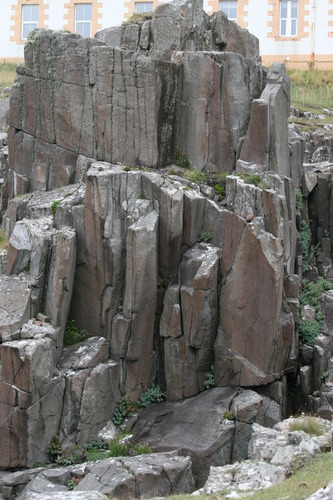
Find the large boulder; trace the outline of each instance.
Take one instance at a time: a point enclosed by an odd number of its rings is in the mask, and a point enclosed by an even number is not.
[[[237,392],[230,388],[220,388],[204,392],[195,398],[191,398],[179,403],[164,403],[143,411],[133,429],[134,437],[149,444],[154,451],[169,451],[177,449],[179,454],[191,457],[193,464],[193,473],[199,486],[203,484],[208,475],[210,465],[219,465],[229,463],[231,459],[235,426],[233,420],[227,420],[224,416],[229,409],[230,404]]]

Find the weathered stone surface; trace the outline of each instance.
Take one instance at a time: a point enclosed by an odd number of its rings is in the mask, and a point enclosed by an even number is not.
[[[252,101],[251,108],[250,121],[246,136],[241,149],[240,159],[244,161],[251,161],[260,166],[265,166],[268,170],[269,160],[269,130],[268,125],[269,121],[268,106],[268,102],[262,99],[257,99]]]
[[[179,269],[179,282],[183,285],[179,287],[173,286],[167,289],[164,308],[161,316],[160,335],[168,338],[164,344],[164,358],[166,377],[167,396],[169,400],[179,400],[196,395],[203,387],[204,376],[210,369],[213,359],[213,347],[215,339],[218,319],[218,305],[217,290],[219,278],[219,249],[206,244],[202,243],[196,245],[185,253]],[[180,314],[182,319],[180,324]]]
[[[225,490],[235,495],[236,498],[245,491],[253,491],[265,489],[283,481],[287,478],[288,474],[286,470],[281,466],[275,466],[262,461],[256,462],[245,461],[240,463],[235,463],[221,467],[211,467],[208,479],[204,486],[195,492],[194,495],[207,494],[213,494]]]
[[[20,337],[23,341],[23,339],[31,339],[48,338],[52,340],[56,345],[57,337],[57,331],[48,323],[32,319],[25,323],[22,327],[20,333]]]
[[[62,368],[70,368],[76,370],[84,369],[93,367],[100,363],[103,363],[107,361],[109,356],[109,347],[108,343],[104,338],[98,337],[92,337],[80,343],[64,349],[63,355],[59,362],[59,366]]]
[[[95,491],[103,494],[115,496],[119,498],[139,497],[150,498],[154,496],[165,496],[182,492],[191,492],[194,486],[194,482],[191,470],[191,461],[189,457],[180,457],[175,453],[157,453],[159,454],[145,455],[134,457],[119,457],[115,459],[109,459],[93,463],[86,464],[83,478],[75,489],[76,493]]]
[[[236,419],[240,421],[245,423],[249,423],[258,422],[258,416],[260,412],[261,408],[263,404],[263,398],[258,394],[256,392],[247,390],[242,393],[234,398],[230,409]]]
[[[50,318],[50,322],[52,326],[60,328],[59,336],[57,346],[62,346],[64,333],[65,329],[73,291],[76,260],[76,239],[75,232],[65,228],[56,232],[53,241],[53,246],[50,260],[45,301],[45,312]]]
[[[32,392],[46,383],[51,379],[55,366],[55,344],[49,339],[40,339],[31,341],[27,340],[16,341],[3,343],[1,346],[1,352],[2,378],[19,389],[26,392]]]
[[[102,428],[110,416],[113,415],[120,397],[119,384],[119,369],[117,363],[110,361],[108,363],[100,364],[93,368],[85,382],[81,398],[79,423],[77,428],[78,434],[78,443],[83,444],[96,435],[98,431]]]
[[[250,100],[259,95],[253,95],[258,89],[256,84],[260,81],[261,75],[255,64],[249,62],[250,73],[246,72],[243,58],[237,54],[228,53],[224,54],[215,54],[213,59],[210,53],[185,52],[183,56],[184,78],[179,131],[179,145],[182,151],[186,153],[192,163],[201,169],[206,166],[215,165],[219,171],[221,163],[225,171],[232,171],[235,161],[235,154],[238,139],[244,134],[249,115]],[[224,112],[209,113],[207,125],[203,126],[203,118],[206,113],[207,105],[213,110],[219,110],[221,105]],[[202,83],[209,78],[211,83],[209,88]],[[233,84],[235,77],[239,83],[239,87]],[[185,123],[194,123],[192,128],[187,127]],[[221,89],[220,82],[223,72],[223,86]],[[197,78],[197,67],[202,77]],[[213,144],[219,144],[219,148],[214,148]]]
[[[4,332],[13,333],[21,327],[31,316],[31,290],[29,280],[26,276],[22,275],[20,277],[16,276],[1,276],[0,281],[0,332],[2,337]]]
[[[83,444],[100,431],[113,414],[120,396],[119,385],[119,365],[113,361],[108,361],[109,355],[109,349],[108,342],[103,338],[90,338],[79,344],[66,349],[59,363],[65,377],[66,386],[63,405],[63,410],[59,427],[62,440],[76,434],[76,441]]]
[[[269,462],[274,465],[281,465],[288,468],[298,456],[306,454],[312,455],[319,452],[324,452],[331,448],[332,444],[331,440],[332,432],[330,422],[322,419],[317,419],[319,424],[322,428],[323,434],[319,436],[311,436],[303,431],[294,431],[292,427],[294,421],[298,420],[302,421],[303,416],[296,419],[290,418],[279,423],[272,429],[264,428],[257,424],[253,424],[253,432],[251,441],[249,445],[249,454],[250,458]]]
[[[277,372],[283,369],[288,359],[290,347],[290,340],[284,340],[279,327],[279,319],[281,307],[283,275],[283,253],[278,239],[254,226],[239,225],[239,229],[236,234],[234,224],[234,232],[225,231],[225,241],[232,240],[232,245],[238,244],[233,254],[235,259],[229,265],[230,254],[223,252],[222,257],[222,276],[223,282],[220,298],[220,313],[221,323],[215,345],[215,380],[218,385],[234,385],[251,386],[269,382],[276,378]],[[281,346],[277,351],[272,350],[273,344]],[[237,222],[237,216],[233,215],[235,222]],[[280,366],[275,365],[278,359]],[[280,356],[282,347],[284,354]],[[237,330],[237,336],[232,334]],[[273,295],[275,300],[271,301]]]
[[[290,99],[290,87],[289,80],[286,76],[284,64],[279,63],[273,63],[267,77],[266,87],[260,97],[268,102],[269,112],[268,111],[269,123],[269,136],[270,140],[269,149],[269,170],[273,170],[281,175],[285,175],[290,178],[289,164],[288,131],[288,123]]]
[[[300,370],[300,379],[301,387],[303,394],[308,395],[312,394],[313,390],[313,373],[312,366],[302,366]]]

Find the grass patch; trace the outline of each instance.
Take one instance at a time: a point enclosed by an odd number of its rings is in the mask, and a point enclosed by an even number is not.
[[[152,449],[151,448],[147,443],[143,443],[143,444],[140,443],[133,446],[133,450],[139,454],[139,455],[150,454],[152,453]]]
[[[16,75],[16,64],[12,63],[1,63],[0,66],[0,94],[1,94],[4,88],[12,86]]]
[[[185,172],[184,177],[186,180],[192,183],[196,183],[198,184],[203,183],[206,181],[206,177],[205,173],[201,171],[197,168],[195,168]]]
[[[92,461],[103,460],[109,457],[107,451],[99,450],[87,450],[86,453],[86,461],[90,462]]]
[[[311,416],[304,416],[293,419],[289,429],[291,432],[296,431],[303,431],[312,436],[319,436],[323,434],[324,430],[320,422],[315,418]]]
[[[0,228],[0,250],[6,249],[8,245],[8,239],[3,229],[4,228]]]
[[[148,12],[146,13],[135,13],[127,20],[122,23],[123,26],[126,25],[139,23],[148,20],[152,19],[152,16],[153,12]]]
[[[269,189],[270,187],[266,182],[262,181],[262,180],[259,174],[247,174],[243,175],[243,173],[240,177],[243,179],[246,184],[251,184],[261,189]]]
[[[329,108],[333,109],[333,76],[332,71],[328,71],[315,69],[302,70],[292,69],[288,69],[287,74],[291,81],[291,104],[297,107],[301,106],[309,108]]]
[[[269,500],[277,500],[282,498],[296,500],[301,500],[305,499],[319,489],[324,487],[332,480],[333,474],[333,453],[326,453],[310,459],[306,461],[304,466],[296,471],[292,476],[282,483],[261,492],[256,493],[252,496],[247,498]]]

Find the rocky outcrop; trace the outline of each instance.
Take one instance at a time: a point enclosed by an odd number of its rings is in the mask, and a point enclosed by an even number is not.
[[[94,500],[100,500],[114,496],[121,499],[126,499],[130,497],[151,498],[158,496],[167,496],[180,493],[190,493],[194,487],[194,482],[191,470],[191,461],[189,457],[181,457],[174,452],[130,457],[120,457],[63,468],[43,469],[32,469],[27,472],[18,472],[4,475],[0,480],[0,490],[4,494],[4,498],[10,498],[17,493],[20,500],[59,498],[76,498]],[[78,484],[74,492],[70,492],[66,483],[73,478],[77,479]]]
[[[289,102],[288,81],[281,66],[274,66],[268,76],[258,61],[257,40],[219,13],[207,19],[201,1],[164,4],[145,23],[103,32],[94,40],[63,32],[35,31],[26,45],[25,62],[12,89],[8,138],[9,162],[2,202],[8,208],[3,220],[9,238],[7,272],[1,283],[15,299],[4,298],[1,323],[3,357],[0,398],[0,445],[4,451],[0,459],[0,467],[29,467],[46,457],[46,449],[53,435],[59,435],[63,444],[84,443],[99,431],[112,416],[122,392],[135,401],[153,382],[165,386],[168,404],[199,395],[214,364],[216,390],[231,395],[225,407],[236,415],[236,423],[225,421],[218,447],[215,437],[193,461],[198,477],[201,457],[207,474],[211,457],[228,462],[246,457],[252,422],[259,419],[271,425],[285,413],[285,374],[294,374],[298,352],[294,324],[298,317],[298,288],[292,286],[297,258],[295,192],[289,176],[286,124]],[[226,199],[222,202],[211,187],[176,174],[175,166],[156,171],[177,157],[209,174],[237,171],[226,179]],[[64,332],[69,317],[88,338],[76,347],[63,348]],[[243,400],[238,387],[265,387],[261,395],[251,391]],[[259,134],[255,129],[258,114],[263,117]],[[246,176],[256,171],[255,182]]]
[[[263,134],[269,135],[269,145],[263,148],[275,161],[265,162],[266,167],[276,169],[284,165],[287,137],[283,130],[288,98],[288,83],[276,68],[270,75],[265,88],[265,73],[258,61],[259,53],[258,40],[219,12],[210,17],[202,10],[202,0],[194,2],[171,2],[157,8],[151,19],[142,23],[104,30],[96,35],[96,40],[85,39],[69,33],[38,30],[29,40],[25,49],[25,62],[11,91],[10,125],[9,132],[11,147],[7,190],[10,198],[33,190],[51,189],[75,182],[75,164],[79,155],[115,163],[143,165],[157,168],[172,162],[178,149],[188,157],[192,165],[203,169],[232,171],[243,139],[247,137],[242,149],[244,158],[257,162],[260,157],[249,157],[254,134],[248,129],[251,103],[263,95],[270,107],[269,120],[263,123]],[[66,62],[61,58],[66,52]],[[149,95],[149,107],[145,104]]]
[[[226,491],[230,494],[237,495],[244,491],[253,492],[264,489],[281,482],[290,476],[290,469],[297,460],[331,450],[332,429],[329,422],[321,419],[314,419],[314,424],[318,425],[322,433],[318,437],[311,436],[302,430],[293,430],[293,426],[305,421],[307,417],[301,417],[294,419],[290,418],[278,424],[272,429],[265,428],[260,425],[254,423],[252,438],[249,444],[249,456],[253,459],[221,467],[211,467],[209,477],[203,488],[193,494],[209,494]]]

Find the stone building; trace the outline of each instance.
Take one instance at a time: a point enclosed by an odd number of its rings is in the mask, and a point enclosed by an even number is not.
[[[260,41],[260,47],[263,63],[268,66],[274,61],[286,62],[287,66],[306,67],[310,64],[323,68],[333,68],[333,0],[204,0],[204,8],[209,15],[222,9],[229,18],[258,37]],[[19,0],[2,0],[2,15],[0,21],[0,59],[22,59],[24,45],[29,31],[37,27],[77,32],[86,36],[94,36],[98,30],[117,25],[131,16],[134,12],[143,13],[153,10],[161,3],[166,3],[168,0]]]

